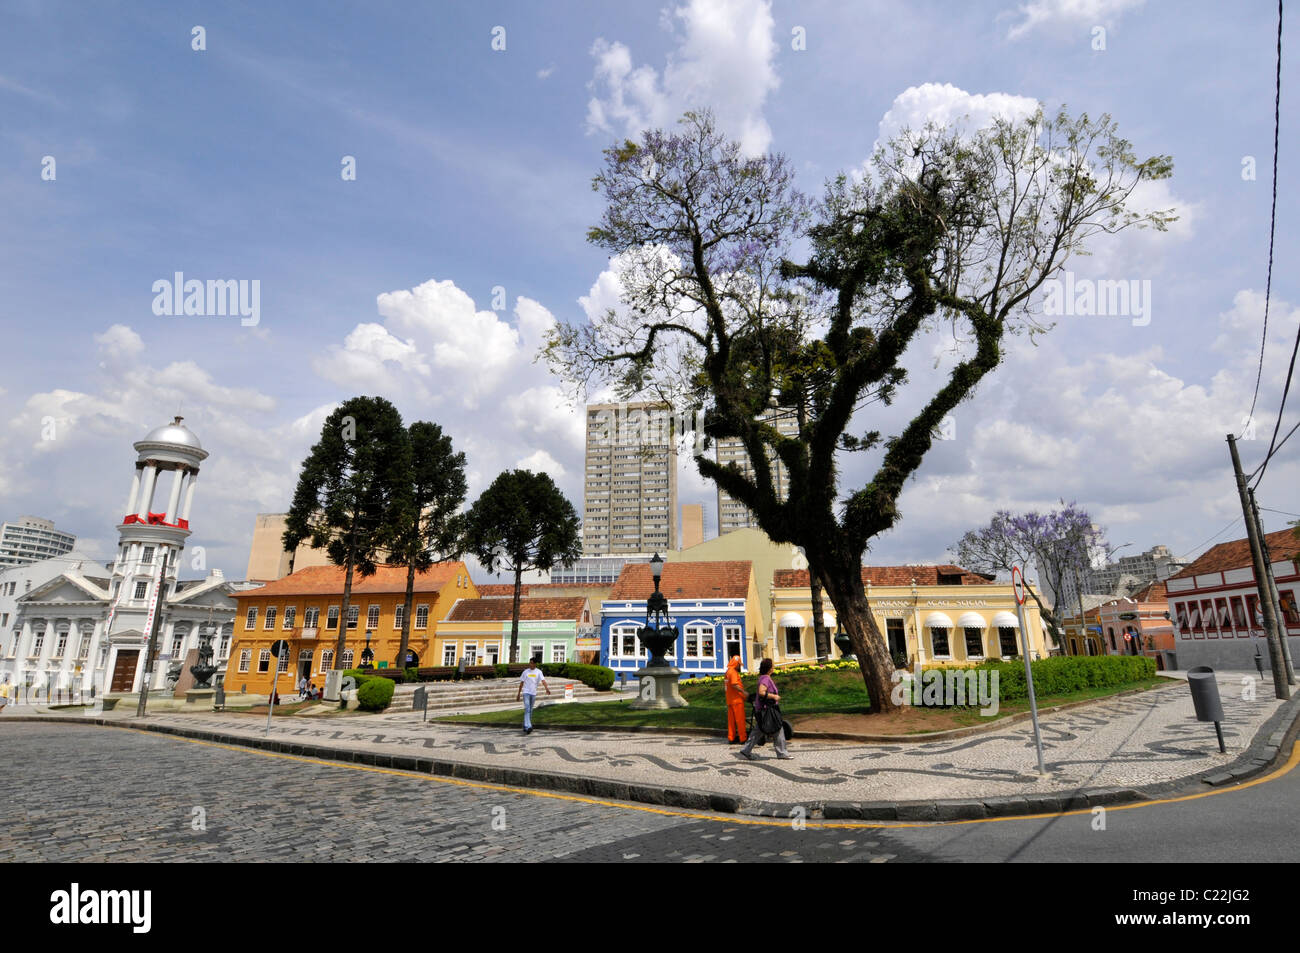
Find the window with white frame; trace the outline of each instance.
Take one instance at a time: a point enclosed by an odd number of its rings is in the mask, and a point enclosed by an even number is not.
[[[404,623],[405,603],[396,605],[394,612],[394,617],[393,628],[397,630],[401,629]]]
[[[304,627],[309,628],[317,628],[319,620],[319,607],[308,607],[304,613]]]
[[[375,604],[368,605],[367,623],[367,627],[372,630],[377,629],[379,625],[380,611],[380,606]]]
[[[286,672],[288,668],[289,655],[288,651],[282,651],[277,660],[277,671],[281,673]]]
[[[418,605],[416,609],[415,618],[415,628],[419,630],[426,629],[428,624],[429,609],[429,605]]]
[[[984,648],[981,628],[968,626],[964,628],[964,638],[967,658],[975,659],[984,657]]]
[[[350,649],[345,649],[341,657],[342,665],[343,669],[350,669],[353,667],[354,655],[354,650]]]
[[[347,626],[348,629],[353,629],[357,628],[359,617],[359,606],[354,604],[349,606]]]
[[[1017,642],[1018,633],[1016,627],[1000,626],[998,630],[999,636],[999,647],[1002,657],[1007,658],[1018,655]]]
[[[173,659],[180,658],[185,635],[184,631],[179,633],[174,633],[171,649],[171,655]]]
[[[64,629],[59,631],[57,634],[56,649],[53,657],[58,658],[62,658],[66,650],[69,634],[68,630]]]
[[[477,664],[477,642],[465,642],[461,654],[467,664],[472,665]]]
[[[325,672],[330,670],[333,663],[334,653],[333,649],[326,649],[322,651],[320,667],[320,672]]]
[[[142,600],[146,597],[148,586],[148,581],[138,581],[135,583],[133,599],[136,600]]]
[[[937,626],[931,627],[931,639],[932,655],[935,657],[950,657],[949,631],[947,627]]]
[[[251,656],[251,649],[242,649],[239,659],[238,668],[238,673],[246,673],[250,670]]]
[[[638,627],[630,625],[611,627],[611,646],[610,651],[611,657],[620,658],[638,658],[639,640],[637,636]]]
[[[250,607],[247,611],[245,625],[246,630],[250,630],[256,628],[257,612],[256,607]]]
[[[296,607],[290,606],[285,608],[282,626],[284,630],[290,630],[294,628],[296,616]]]
[[[277,607],[272,606],[266,608],[265,613],[264,626],[264,630],[270,630],[274,629],[277,615]]]
[[[30,653],[28,654],[32,657],[39,656],[42,652],[45,633],[43,625],[41,628],[34,630],[34,635]]]
[[[340,610],[340,606],[329,606],[327,612],[327,622],[326,629],[333,630],[338,628]]]
[[[153,563],[155,547],[151,546],[144,546],[140,563],[147,565]]]
[[[563,663],[567,661],[567,644],[563,642],[553,642],[551,645],[551,663]]]
[[[445,666],[451,666],[456,664],[456,658],[457,642],[445,642],[442,663]]]
[[[794,626],[784,626],[785,638],[785,654],[788,656],[798,656],[802,655],[802,628]]]
[[[93,638],[93,630],[89,629],[82,629],[78,650],[78,658],[84,659],[88,658],[90,645]]]
[[[535,660],[540,664],[544,661],[545,643],[541,642],[529,642],[528,660]]]
[[[499,664],[500,654],[500,644],[494,642],[490,643],[486,643],[484,648],[485,660],[485,664],[489,664],[494,665]]]
[[[217,656],[218,660],[226,660],[229,656],[231,637],[228,633],[221,636],[220,645]]]
[[[259,655],[258,670],[258,674],[267,673],[269,670],[271,654],[269,648],[260,649]]]

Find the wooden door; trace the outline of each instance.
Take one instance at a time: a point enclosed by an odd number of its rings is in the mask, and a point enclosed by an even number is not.
[[[132,691],[139,655],[139,650],[124,650],[117,653],[115,664],[111,681],[110,691],[116,693],[128,693]]]

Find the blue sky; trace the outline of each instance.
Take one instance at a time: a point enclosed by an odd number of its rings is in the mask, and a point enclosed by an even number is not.
[[[0,40],[0,305],[9,361],[0,389],[0,494],[4,516],[44,515],[108,553],[129,485],[133,439],[180,411],[211,452],[195,503],[193,542],[230,576],[242,576],[255,513],[286,509],[298,466],[333,403],[357,393],[383,393],[408,417],[440,421],[469,455],[472,495],[506,466],[545,467],[581,507],[582,424],[533,355],[545,327],[607,302],[609,260],[583,238],[601,208],[589,185],[606,144],[700,104],[714,108],[723,127],[752,146],[787,153],[809,192],[837,171],[861,166],[881,132],[941,112],[992,109],[1019,96],[1113,117],[1140,154],[1171,153],[1176,173],[1160,195],[1184,216],[1167,234],[1125,235],[1070,265],[1081,275],[1152,280],[1153,321],[1139,328],[1122,319],[1065,319],[1036,347],[1017,341],[1004,365],[956,416],[956,439],[938,444],[902,500],[904,519],[868,556],[873,562],[942,561],[949,544],[999,506],[1026,508],[1076,499],[1110,529],[1111,540],[1191,551],[1232,519],[1236,503],[1222,434],[1241,429],[1255,379],[1267,248],[1276,6],[1262,1],[1230,5],[1129,0],[852,4],[685,0],[666,4],[315,4],[112,4],[6,3]],[[1268,352],[1256,421],[1261,442],[1271,431],[1297,320],[1293,200],[1298,140],[1285,121],[1298,71],[1284,58],[1279,217]],[[155,316],[151,284],[180,270],[188,277],[261,281],[261,323],[250,329],[233,317]],[[1277,510],[1300,511],[1300,448],[1290,443],[1271,464],[1260,502]],[[915,366],[944,365],[941,334],[914,346]],[[714,499],[684,459],[681,502]],[[1264,451],[1259,441],[1242,444],[1248,469]],[[356,157],[356,181],[340,178],[342,157]],[[1256,157],[1257,180],[1242,180],[1244,156]],[[41,179],[43,157],[55,158],[56,179]],[[191,49],[194,26],[204,27],[206,50]],[[505,51],[491,48],[496,26],[505,28]],[[493,289],[504,288],[505,309],[492,310]]]

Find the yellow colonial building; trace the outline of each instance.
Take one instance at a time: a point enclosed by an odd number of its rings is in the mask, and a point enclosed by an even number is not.
[[[870,608],[892,655],[906,655],[909,665],[963,665],[1020,656],[1022,646],[1012,586],[954,566],[895,566],[891,567],[863,567],[862,576]],[[804,570],[777,570],[773,575],[771,625],[764,654],[780,665],[817,661],[808,573]],[[1031,600],[1024,606],[1034,659],[1048,656],[1043,627],[1036,607]],[[833,606],[823,590],[824,621],[833,639],[837,629]],[[838,649],[832,648],[832,659],[840,656]]]
[[[261,587],[235,593],[237,604],[234,639],[224,676],[225,689],[269,694],[275,672],[280,671],[276,690],[288,696],[304,676],[323,688],[325,673],[333,667],[339,629],[345,570],[334,565],[305,568]],[[354,573],[341,669],[358,666],[369,635],[376,667],[395,667],[400,644],[407,575],[406,566],[381,566],[368,579]],[[436,627],[458,599],[477,599],[478,592],[463,561],[447,561],[416,574],[407,666],[436,665],[433,650]],[[276,660],[270,652],[272,643],[281,639],[289,642],[289,652]]]

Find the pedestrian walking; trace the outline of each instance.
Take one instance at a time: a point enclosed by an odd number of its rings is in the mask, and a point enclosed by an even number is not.
[[[533,729],[532,722],[532,710],[535,703],[539,682],[549,696],[551,692],[542,671],[538,666],[536,658],[530,658],[528,666],[521,675],[516,700],[519,701],[522,694],[524,702],[524,734],[530,734]]]
[[[305,676],[300,676],[297,688],[298,687],[299,700],[305,700],[307,697],[307,693],[309,685]]]
[[[743,744],[747,741],[746,729],[745,706],[747,695],[740,672],[741,660],[738,652],[730,658],[725,676],[725,696],[728,720],[728,736],[730,744]]]
[[[755,718],[754,727],[747,743],[737,754],[749,760],[756,760],[752,750],[756,742],[764,742],[770,738],[774,743],[778,759],[784,760],[793,759],[787,750],[783,724],[779,707],[780,695],[776,684],[770,674],[773,668],[773,662],[769,657],[761,661],[758,690],[754,703]]]

